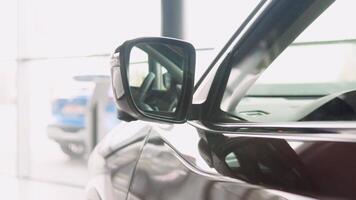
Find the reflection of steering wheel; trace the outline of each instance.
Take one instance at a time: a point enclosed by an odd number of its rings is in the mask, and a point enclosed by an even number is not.
[[[149,90],[152,85],[155,78],[155,74],[151,72],[145,77],[145,78],[141,85],[139,89],[138,96],[138,106],[142,109],[146,111],[153,111],[154,109],[152,107],[145,103],[145,101],[147,94]]]
[[[182,88],[182,84],[174,84],[174,87],[166,86],[169,84],[165,83],[166,90],[168,91],[161,91],[165,93],[166,94],[160,94],[162,98],[157,98],[159,97],[157,93],[153,97],[151,93],[150,95],[150,90],[154,81],[156,77],[156,75],[152,72],[151,72],[147,74],[147,75],[144,79],[138,90],[137,95],[135,99],[135,102],[139,108],[145,111],[164,111],[173,112],[175,111],[178,104],[178,99],[181,93]],[[148,96],[150,100],[148,102]],[[171,84],[171,82],[168,83]]]

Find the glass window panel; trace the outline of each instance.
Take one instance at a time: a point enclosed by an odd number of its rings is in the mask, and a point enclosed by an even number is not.
[[[356,47],[355,43],[356,33],[355,28],[351,26],[352,20],[346,13],[354,16],[352,8],[355,2],[347,1],[338,1],[333,4],[303,32],[277,58],[259,65],[257,61],[272,52],[260,51],[249,57],[238,67],[233,67],[230,76],[221,105],[222,110],[245,121],[260,122],[316,121],[354,121],[356,117],[356,109],[355,98],[356,90],[355,59]],[[339,23],[334,17],[339,17],[338,12],[344,17],[344,23]],[[240,89],[245,85],[253,84],[242,98],[243,93],[245,89]],[[243,81],[237,78],[244,75]]]

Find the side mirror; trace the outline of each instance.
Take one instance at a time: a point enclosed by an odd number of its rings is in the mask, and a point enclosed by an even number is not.
[[[187,114],[192,101],[192,97],[194,82],[195,60],[195,49],[191,44],[180,40],[165,38],[140,38],[127,41],[117,48],[112,57],[112,83],[116,102],[117,102],[119,113],[127,119],[133,120],[160,121],[174,123],[182,123],[187,121]]]

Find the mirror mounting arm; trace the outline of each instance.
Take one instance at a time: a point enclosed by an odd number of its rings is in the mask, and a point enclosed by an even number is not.
[[[190,107],[189,111],[188,112],[188,120],[200,120],[201,118],[201,112],[202,114],[201,109],[202,108],[201,104],[192,104]]]
[[[136,121],[137,119],[131,116],[125,112],[118,110],[117,113],[117,118],[123,121],[127,122]]]

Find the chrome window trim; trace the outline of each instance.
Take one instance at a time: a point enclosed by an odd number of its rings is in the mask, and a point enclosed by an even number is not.
[[[305,141],[321,141],[344,142],[356,142],[356,123],[352,122],[302,122],[280,123],[250,123],[228,124],[214,124],[211,126],[206,125],[199,121],[189,121],[188,123],[198,129],[215,134],[222,134],[229,137],[252,137],[284,139],[288,140]],[[226,128],[220,130],[218,128]]]
[[[239,179],[237,179],[226,176],[221,175],[221,174],[208,171],[202,169],[188,161],[179,153],[179,151],[164,138],[162,137],[161,139],[165,142],[164,146],[172,151],[177,159],[188,169],[193,172],[199,175],[210,178],[213,178],[218,181],[227,181],[237,183],[246,183],[246,182]]]
[[[269,123],[252,123],[254,122],[248,123],[221,123],[218,125],[225,127],[244,127],[249,128],[253,127],[264,128],[272,128],[276,127],[281,128],[304,128],[325,129],[355,129],[356,132],[356,122],[346,121],[328,121],[322,122],[324,121],[319,121],[311,122],[313,121],[309,121],[307,122],[289,122]]]

